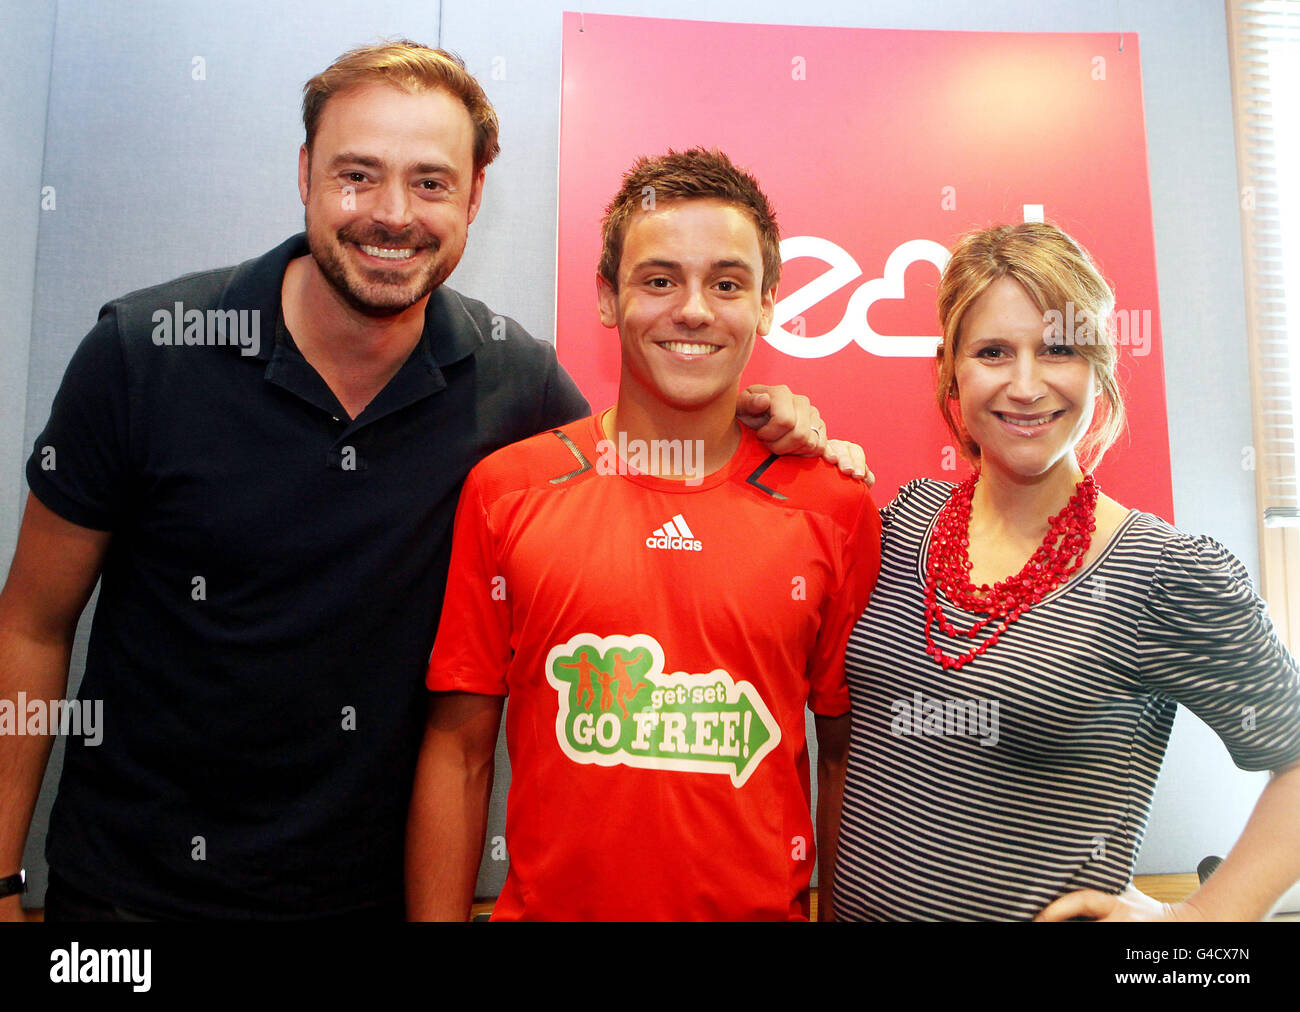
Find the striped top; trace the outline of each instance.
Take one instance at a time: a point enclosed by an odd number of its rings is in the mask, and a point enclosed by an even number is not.
[[[1064,892],[1087,888],[1119,893],[1130,882],[1177,703],[1183,703],[1216,731],[1242,770],[1273,769],[1300,758],[1300,679],[1295,661],[1280,644],[1241,563],[1213,539],[1183,535],[1155,516],[1132,510],[1099,556],[1013,623],[994,646],[959,670],[942,669],[924,651],[924,561],[931,528],[954,485],[922,478],[905,486],[885,511],[881,575],[869,605],[853,631],[846,657],[852,703],[852,734],[836,871],[836,917],[844,920],[1027,920]],[[941,595],[940,602],[953,625],[971,626],[979,617],[959,610]],[[963,653],[972,643],[953,640],[934,631],[948,655]]]

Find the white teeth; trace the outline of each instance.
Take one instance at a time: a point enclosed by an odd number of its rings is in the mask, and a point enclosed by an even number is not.
[[[1021,427],[1038,427],[1051,421],[1054,417],[1054,415],[1043,416],[1039,418],[1030,420],[1024,419],[1019,419],[1006,415],[999,415],[1000,418],[1009,423]]]
[[[399,248],[393,249],[362,244],[361,249],[369,255],[385,259],[401,260],[410,258],[414,254],[414,250],[409,248]]]
[[[717,350],[717,347],[709,344],[695,344],[683,342],[663,342],[662,347],[674,352],[682,354],[708,354]]]

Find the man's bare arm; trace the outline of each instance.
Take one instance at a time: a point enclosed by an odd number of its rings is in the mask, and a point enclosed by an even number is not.
[[[818,865],[818,921],[834,920],[833,882],[850,735],[850,714],[837,717],[815,716],[818,751],[817,773],[818,797],[816,818]]]
[[[468,921],[483,848],[494,769],[494,759],[504,697],[454,692],[434,694],[419,757],[408,821],[406,856],[406,895],[408,920]]]
[[[20,690],[29,698],[47,700],[62,699],[66,691],[69,662],[78,619],[97,581],[110,540],[109,532],[91,530],[65,521],[29,494],[12,565],[0,599],[0,698],[16,701]],[[52,743],[51,735],[0,735],[0,877],[18,872],[25,841]],[[18,895],[0,899],[0,921],[23,919]]]

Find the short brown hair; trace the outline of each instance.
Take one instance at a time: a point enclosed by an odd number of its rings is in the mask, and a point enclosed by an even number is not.
[[[462,101],[474,125],[474,173],[494,161],[500,151],[498,140],[499,125],[496,113],[479,83],[466,69],[464,61],[454,53],[423,46],[409,40],[399,39],[356,48],[344,54],[305,84],[302,108],[307,150],[310,155],[321,115],[328,100],[335,95],[362,84],[384,83],[412,92],[442,89],[454,95]]]
[[[1090,340],[1076,342],[1075,351],[1092,364],[1102,394],[1092,425],[1078,445],[1080,464],[1086,472],[1095,468],[1123,430],[1126,414],[1116,378],[1118,352],[1114,336],[1114,294],[1085,249],[1063,230],[1049,223],[1028,222],[973,231],[958,242],[939,282],[938,313],[944,337],[936,357],[938,369],[936,397],[943,419],[969,459],[977,462],[981,450],[952,411],[958,392],[955,379],[956,359],[962,323],[969,309],[991,284],[1006,276],[1018,282],[1041,312],[1054,311],[1078,319],[1083,311],[1092,330]]]
[[[665,155],[653,158],[641,156],[624,175],[621,188],[607,207],[602,223],[603,248],[598,271],[616,292],[618,288],[617,276],[627,224],[637,211],[676,200],[717,199],[736,206],[748,214],[757,229],[763,262],[762,290],[766,292],[778,284],[781,272],[780,235],[772,206],[753,175],[736,166],[722,151],[694,148],[683,152],[670,151]]]

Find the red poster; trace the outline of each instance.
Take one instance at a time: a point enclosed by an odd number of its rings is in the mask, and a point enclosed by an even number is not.
[[[965,473],[934,405],[935,292],[939,271],[957,237],[970,229],[1040,216],[1061,226],[1090,250],[1117,292],[1122,381],[1130,427],[1097,472],[1102,489],[1120,502],[1173,520],[1169,455],[1138,39],[1116,34],[985,33],[750,25],[565,13],[564,18],[559,194],[557,345],[562,362],[597,409],[616,398],[619,356],[617,335],[601,326],[596,314],[595,280],[602,211],[636,156],[695,146],[718,147],[755,174],[777,208],[784,262],[774,332],[757,346],[745,378],[751,382],[782,382],[814,398],[834,435],[863,443],[878,480],[877,499],[885,503],[902,482],[923,475],[951,480]]]

